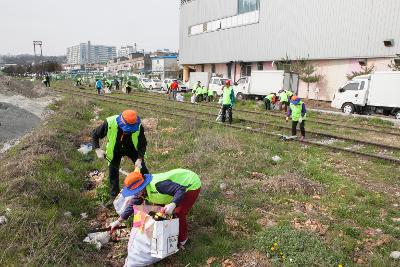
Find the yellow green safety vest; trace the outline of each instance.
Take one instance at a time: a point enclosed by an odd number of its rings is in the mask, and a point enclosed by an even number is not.
[[[202,94],[202,87],[198,86],[196,89],[196,90],[195,94],[198,95]]]
[[[274,94],[270,94],[265,97],[268,99],[271,103],[274,96]]]
[[[213,96],[214,94],[214,92],[210,89],[208,89],[208,96]]]
[[[118,130],[117,117],[120,115],[116,115],[107,118],[108,128],[107,135],[107,139],[108,141],[106,147],[106,155],[108,160],[111,162],[114,156],[114,150],[117,139]],[[141,126],[140,124],[138,131],[135,132],[131,134],[132,140],[132,142],[137,152],[138,148],[138,141],[140,132],[140,128]]]
[[[223,105],[230,105],[232,104],[231,97],[232,87],[226,87],[225,85],[223,92]]]
[[[158,192],[156,188],[156,184],[168,180],[178,184],[182,186],[186,187],[186,192],[196,190],[201,187],[201,183],[200,178],[197,174],[192,171],[185,169],[176,169],[164,173],[156,174],[152,175],[152,180],[146,187],[147,195],[146,199],[153,204],[160,204],[164,205],[168,204],[172,202],[174,196],[172,196]]]
[[[288,102],[288,96],[286,92],[284,90],[281,94],[280,92],[280,101],[283,102]]]
[[[292,114],[292,121],[299,121],[299,120],[301,116],[303,102],[301,100],[297,105],[291,104],[290,103],[290,107]],[[303,120],[307,119],[306,118],[306,113],[303,117]]]

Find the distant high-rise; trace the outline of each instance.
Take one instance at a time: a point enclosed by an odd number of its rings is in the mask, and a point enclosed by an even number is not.
[[[118,57],[127,57],[129,55],[137,52],[136,43],[135,46],[125,46],[121,47],[118,51]]]
[[[67,48],[67,60],[68,64],[84,64],[105,63],[109,60],[114,58],[117,56],[116,51],[116,46],[92,45],[89,40],[87,43],[82,43],[78,45],[72,46]]]

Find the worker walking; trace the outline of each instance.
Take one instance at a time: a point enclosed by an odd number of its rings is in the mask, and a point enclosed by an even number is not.
[[[109,162],[109,170],[110,192],[111,197],[115,198],[120,191],[119,184],[119,170],[121,159],[125,155],[133,161],[136,168],[140,168],[142,174],[147,174],[148,170],[145,164],[144,159],[147,146],[147,142],[142,124],[140,118],[134,110],[126,110],[119,115],[109,117],[98,127],[92,132],[92,143],[98,158],[106,158]],[[100,150],[99,139],[107,137],[106,151]]]
[[[111,231],[118,228],[123,220],[127,220],[130,216],[134,214],[134,209],[133,205],[140,205],[145,201],[155,205],[165,205],[161,212],[168,215],[175,214],[179,219],[179,233],[178,240],[181,248],[185,245],[188,239],[188,235],[187,216],[194,205],[198,197],[201,190],[201,181],[199,176],[192,171],[185,169],[176,169],[164,173],[154,174],[147,174],[143,175],[138,172],[133,172],[126,177],[122,194],[124,197],[135,196],[121,215],[118,220],[114,221],[111,225]]]
[[[221,121],[224,123],[226,119],[226,113],[228,113],[228,120],[229,124],[232,124],[233,117],[232,112],[233,105],[235,101],[234,92],[233,88],[231,85],[230,79],[225,82],[225,86],[223,88],[223,94],[222,99],[223,97],[222,106],[222,116]]]
[[[267,111],[273,109],[272,106],[273,105],[276,103],[277,99],[277,97],[275,93],[270,93],[272,94],[267,95],[264,99],[265,106]]]
[[[172,94],[172,99],[175,100],[176,100],[177,90],[178,92],[179,85],[177,81],[178,80],[174,80],[170,86],[169,100]]]
[[[297,129],[297,124],[300,124],[301,136],[300,141],[303,141],[305,137],[305,129],[306,111],[306,107],[299,97],[295,96],[294,95],[291,99],[286,119],[287,122],[291,116],[292,120],[292,136],[296,136],[297,132],[296,127]]]

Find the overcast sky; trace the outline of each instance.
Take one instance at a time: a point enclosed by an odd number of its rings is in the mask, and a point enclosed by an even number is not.
[[[35,0],[0,0],[0,33],[1,37],[0,48],[0,54],[19,54],[26,53],[33,54],[33,40],[43,40],[43,54],[48,55],[65,55],[67,47],[90,40],[93,44],[112,45],[118,48],[122,45],[137,43],[139,49],[151,50],[167,48],[178,51],[179,25],[179,6],[180,1],[176,0]]]

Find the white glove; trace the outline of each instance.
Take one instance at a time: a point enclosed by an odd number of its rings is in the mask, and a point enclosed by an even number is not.
[[[303,122],[303,118],[301,116],[299,119],[299,123],[302,123]]]
[[[135,168],[137,168],[141,169],[142,167],[142,160],[141,159],[137,159],[135,162]]]
[[[110,232],[113,233],[117,228],[121,226],[121,224],[119,220],[117,220],[113,222],[110,224]]]
[[[96,154],[99,159],[104,159],[105,151],[103,151],[103,150],[98,148],[98,149],[95,150]]]
[[[172,215],[173,212],[176,207],[176,204],[173,202],[169,204],[164,207],[164,213],[170,215]]]

